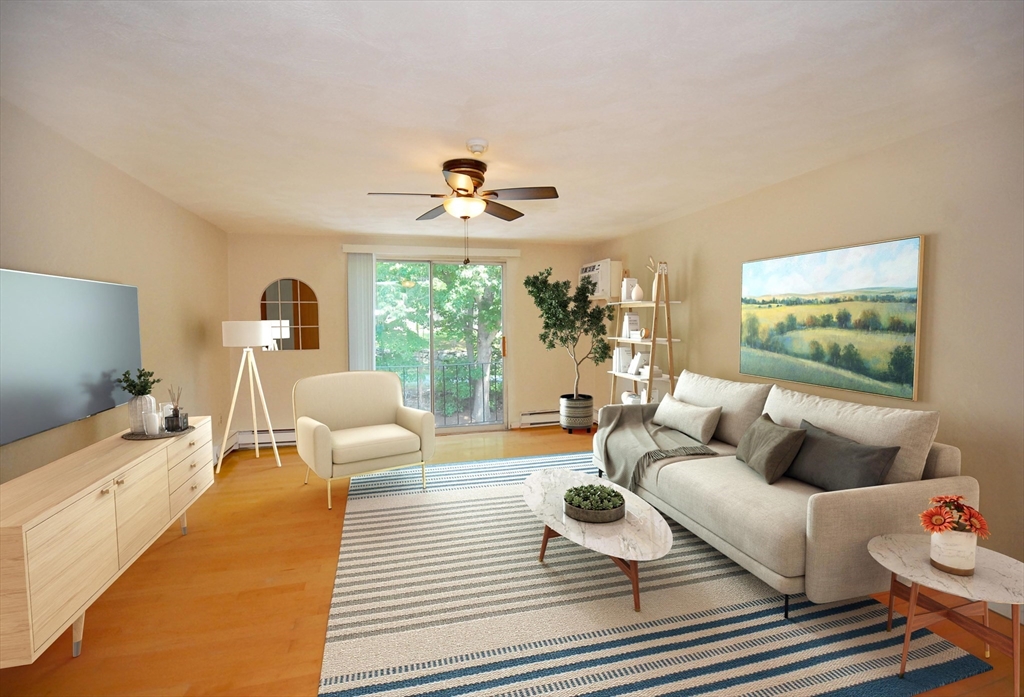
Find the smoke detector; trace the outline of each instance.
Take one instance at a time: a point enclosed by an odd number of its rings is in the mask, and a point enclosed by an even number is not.
[[[466,148],[472,153],[476,155],[482,154],[486,152],[489,144],[487,140],[482,138],[471,138],[466,141]]]

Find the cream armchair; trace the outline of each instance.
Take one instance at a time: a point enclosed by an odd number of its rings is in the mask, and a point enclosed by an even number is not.
[[[404,406],[400,379],[397,374],[377,371],[352,371],[304,378],[295,383],[292,396],[299,456],[317,475],[327,481],[328,508],[332,508],[331,493],[332,479],[418,464],[422,467],[423,488],[426,484],[425,461],[433,455],[435,440],[433,413]]]

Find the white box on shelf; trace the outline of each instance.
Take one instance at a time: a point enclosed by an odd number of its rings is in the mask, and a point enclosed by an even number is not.
[[[623,279],[620,288],[620,296],[622,303],[631,300],[632,290],[638,283],[638,279],[628,277]]]
[[[610,259],[605,259],[586,264],[581,267],[579,276],[581,280],[585,277],[591,278],[597,287],[591,298],[607,300],[617,299],[620,289],[619,280],[622,276],[622,265],[620,261],[614,261]]]

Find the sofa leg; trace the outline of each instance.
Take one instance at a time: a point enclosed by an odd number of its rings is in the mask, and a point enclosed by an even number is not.
[[[304,484],[308,485],[309,473],[309,469],[307,466],[307,471],[306,469]]]
[[[331,484],[332,479],[327,479],[327,491],[328,509],[330,510],[332,509]]]
[[[784,598],[784,618],[788,620],[789,618],[789,595],[785,593]]]

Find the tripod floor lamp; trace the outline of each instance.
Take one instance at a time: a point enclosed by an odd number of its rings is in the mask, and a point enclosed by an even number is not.
[[[249,387],[256,458],[259,458],[259,440],[256,419],[256,393],[258,393],[267,424],[273,450],[278,467],[282,466],[252,347],[263,347],[274,343],[272,321],[223,321],[222,327],[223,346],[243,349],[220,453],[216,468],[216,473],[220,472],[226,449],[228,436],[232,422],[244,370],[248,368]]]

